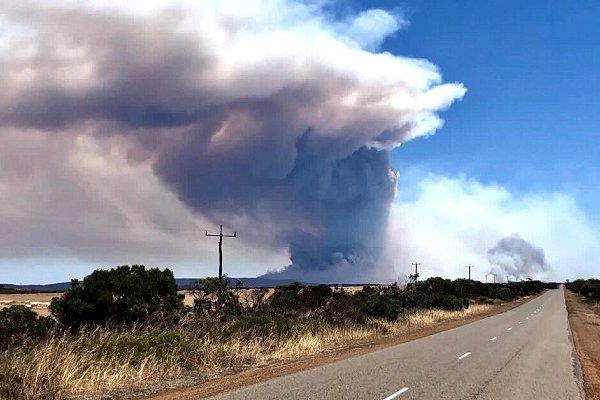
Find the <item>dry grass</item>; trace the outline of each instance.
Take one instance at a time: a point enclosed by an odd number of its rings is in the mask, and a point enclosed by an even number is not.
[[[287,335],[266,334],[249,336],[247,332],[237,332],[229,336],[210,331],[191,322],[170,330],[144,330],[140,328],[119,332],[99,329],[74,336],[55,336],[44,341],[0,354],[0,399],[61,399],[76,395],[109,392],[133,386],[144,386],[168,379],[175,379],[195,370],[206,376],[228,369],[264,364],[280,360],[293,360],[348,345],[368,341],[383,336],[406,334],[444,321],[460,319],[488,311],[495,306],[474,304],[464,311],[454,312],[439,310],[419,310],[404,314],[395,322],[372,320],[366,325],[331,326],[326,324],[317,324],[304,331],[293,332]]]

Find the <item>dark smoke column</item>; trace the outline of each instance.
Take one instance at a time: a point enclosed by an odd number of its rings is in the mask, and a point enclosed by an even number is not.
[[[294,200],[294,206],[309,220],[313,222],[311,230],[293,230],[289,232],[291,264],[279,273],[271,273],[264,276],[287,278],[319,282],[357,282],[373,276],[382,252],[390,205],[396,193],[397,173],[390,167],[388,151],[362,147],[347,157],[322,164],[305,151],[302,138],[298,143],[298,154],[295,166],[288,178]]]

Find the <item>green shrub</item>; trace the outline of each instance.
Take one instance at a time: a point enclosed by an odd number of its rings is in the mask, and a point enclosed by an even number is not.
[[[331,299],[321,308],[321,315],[326,321],[335,325],[358,324],[364,324],[366,321],[365,315],[359,308],[360,300],[361,300],[360,296],[354,295],[344,291],[338,291],[332,293]]]
[[[238,335],[248,339],[259,337],[271,337],[286,338],[311,332],[318,332],[325,322],[322,320],[313,316],[298,316],[296,315],[288,316],[280,314],[245,314],[233,318],[223,325],[217,335],[222,339],[228,339],[234,336]]]
[[[293,282],[293,283],[276,287],[270,299],[269,306],[270,309],[277,312],[297,312],[305,309],[304,305],[299,292],[305,287],[297,282]]]
[[[164,360],[170,356],[185,352],[181,349],[189,348],[192,352],[193,345],[182,331],[167,329],[153,329],[148,331],[143,331],[133,330],[125,334],[116,332],[113,334],[101,337],[101,341],[97,345],[96,357],[100,357],[110,356],[121,357],[126,356],[132,365],[138,364],[150,355],[156,356],[159,360]]]
[[[146,270],[144,266],[135,265],[131,267],[122,266],[108,270],[96,270],[90,275],[85,277],[81,285],[76,279],[71,282],[71,288],[60,297],[52,300],[50,307],[52,314],[62,326],[76,330],[89,325],[127,325],[132,323],[149,321],[152,316],[160,315],[164,316],[173,314],[183,307],[183,296],[177,293],[177,288],[173,274],[169,269],[161,271],[157,268]]]
[[[26,307],[21,305],[15,305],[0,310],[0,349],[5,349],[14,344],[18,344],[27,338],[36,339],[44,337],[50,333],[54,327],[54,321],[48,317],[39,316],[38,314]]]
[[[366,315],[378,318],[384,318],[390,321],[396,320],[400,313],[400,306],[389,296],[379,293],[375,293],[370,296],[360,304],[360,310]]]
[[[300,301],[305,309],[310,310],[314,310],[323,306],[331,299],[333,292],[330,286],[323,284],[313,286],[308,286],[301,289],[299,293]]]
[[[196,315],[209,315],[221,318],[226,318],[231,316],[238,315],[242,312],[242,307],[237,296],[227,286],[228,278],[226,277],[222,280],[217,277],[208,277],[198,281],[199,290],[195,292],[194,307]]]
[[[600,280],[594,279],[588,279],[580,285],[578,292],[580,295],[590,298],[600,298]]]
[[[434,307],[439,308],[446,310],[453,311],[460,311],[467,307],[468,307],[468,299],[462,299],[452,294],[437,294],[434,299],[433,304]]]

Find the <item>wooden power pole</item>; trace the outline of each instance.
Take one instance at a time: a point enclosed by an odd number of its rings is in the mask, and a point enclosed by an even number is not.
[[[468,279],[471,280],[471,269],[475,267],[470,264],[465,267],[468,268]]]
[[[227,237],[234,238],[236,237],[236,232],[235,232],[231,235],[223,234],[222,224],[221,226],[220,224],[220,230],[219,234],[209,234],[208,231],[205,231],[205,236],[218,237],[219,237],[219,270],[218,274],[220,282],[222,279],[222,247],[223,237]]]

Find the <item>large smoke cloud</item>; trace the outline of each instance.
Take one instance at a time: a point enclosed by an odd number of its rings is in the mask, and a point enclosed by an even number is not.
[[[126,149],[129,163],[149,163],[155,173],[189,208],[212,222],[230,224],[245,237],[276,248],[289,247],[291,265],[278,274],[305,279],[348,280],[371,277],[379,262],[391,202],[395,194],[397,177],[389,162],[389,150],[410,139],[435,132],[443,122],[435,115],[465,94],[461,84],[441,84],[440,74],[430,62],[375,52],[384,39],[405,25],[401,17],[382,10],[372,10],[335,20],[320,6],[287,1],[226,2],[222,1],[136,2],[126,8],[109,1],[11,1],[0,4],[0,141],[8,130],[53,135],[90,135]]]
[[[528,278],[538,278],[539,274],[548,271],[550,267],[547,263],[544,251],[540,248],[526,241],[518,235],[514,235],[503,238],[492,248],[488,250],[488,260],[493,266],[491,273],[500,275],[501,277],[508,276],[518,280]]]

